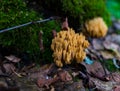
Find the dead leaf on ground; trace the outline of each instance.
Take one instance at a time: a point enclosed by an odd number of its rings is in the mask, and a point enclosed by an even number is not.
[[[120,45],[120,35],[114,34],[106,36],[105,41],[109,41],[117,44]]]
[[[55,91],[86,91],[84,85],[83,87],[83,83],[81,79],[80,81],[68,83],[58,82],[55,83],[54,88],[55,86]]]
[[[40,75],[37,81],[37,85],[41,88],[41,87],[45,87],[49,88],[49,84],[50,85],[56,82],[61,82],[59,81],[64,82],[68,82],[72,80],[72,77],[71,76],[67,71],[63,70],[58,70],[60,71],[56,72],[56,75],[55,73],[53,78],[47,76],[47,75],[43,77],[40,77]]]
[[[54,69],[54,64],[47,64],[43,66],[38,69],[39,68],[34,68],[33,70],[28,72],[29,74],[28,73],[28,78],[32,79],[45,78],[49,73],[50,75],[50,71],[51,73]]]
[[[113,88],[116,83],[116,82],[107,81],[106,83],[106,81],[102,81],[98,79],[91,77],[90,76],[90,81],[94,83],[95,87],[94,85],[93,91],[113,91]]]
[[[40,87],[46,87],[48,90],[49,86],[50,85],[56,82],[59,78],[57,77],[55,78],[50,78],[46,79],[46,78],[41,79],[41,78],[37,80],[37,83],[38,87],[42,88]]]
[[[116,86],[112,89],[115,89],[112,91],[120,91],[120,86]]]
[[[4,65],[3,63],[4,70],[5,68],[5,73],[10,74],[14,72],[12,71],[16,69],[16,67],[11,63],[5,63]]]
[[[21,60],[21,59],[13,55],[9,55],[11,56],[5,56],[6,59],[12,62],[17,63]]]
[[[99,52],[101,53],[101,54],[104,59],[111,59],[115,58],[115,54],[109,51],[104,50]]]
[[[114,53],[116,58],[120,59],[120,50],[119,52],[120,46],[118,44],[108,41],[104,41],[103,43],[104,47],[108,50],[112,50]],[[111,51],[111,53],[112,53],[112,52]]]
[[[108,76],[110,76],[110,80],[112,81],[119,82],[120,84],[120,73],[114,72],[115,73],[110,73],[112,74]]]
[[[101,50],[103,51],[99,51],[105,60],[106,59],[111,59],[115,58],[119,60],[120,58],[120,54],[117,50],[115,51]]]
[[[115,43],[108,41],[104,41],[103,44],[106,49],[111,50],[118,50],[119,49],[119,45]]]
[[[94,49],[97,50],[103,50],[104,49],[103,42],[102,44],[103,40],[97,39],[93,39],[92,44]]]
[[[99,62],[95,61],[94,61],[94,63],[90,65],[88,64],[84,64],[87,70],[90,75],[97,78],[101,80],[107,80],[105,77],[105,75],[109,74],[109,71],[105,68],[104,70],[103,66],[104,65]]]
[[[58,77],[59,77],[61,81],[66,82],[67,81],[71,81],[72,80],[72,76],[66,71],[64,70],[60,70],[62,71],[58,71]]]

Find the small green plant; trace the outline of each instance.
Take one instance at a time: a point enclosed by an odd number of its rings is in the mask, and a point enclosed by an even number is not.
[[[106,67],[108,70],[113,72],[118,71],[118,67],[117,69],[114,64],[112,59],[110,60],[105,60],[105,63]]]
[[[120,30],[116,30],[116,33],[119,34],[120,34]]]

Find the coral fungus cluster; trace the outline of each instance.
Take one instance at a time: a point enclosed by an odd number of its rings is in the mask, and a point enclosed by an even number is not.
[[[98,18],[95,18],[86,22],[85,23],[85,28],[86,28],[83,32],[87,34],[88,36],[100,38],[98,37],[104,37],[107,33],[108,27],[107,26],[101,17],[96,17]]]
[[[64,63],[65,64],[71,64],[73,60],[76,60],[77,63],[79,63],[83,61],[83,60],[86,56],[86,54],[84,50],[88,47],[89,43],[85,38],[86,37],[82,34],[75,33],[73,29],[69,28],[67,29],[69,30],[65,31],[63,30],[57,33],[57,35],[52,41],[51,48],[54,52],[53,51],[54,62],[55,62],[57,66],[62,67]]]

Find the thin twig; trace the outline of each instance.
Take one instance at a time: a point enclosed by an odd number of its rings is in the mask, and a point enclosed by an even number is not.
[[[0,29],[0,33],[7,32],[7,31],[19,28],[25,26],[32,24],[40,23],[52,20],[55,20],[57,18],[55,17],[49,17],[49,18],[42,20],[35,21],[33,22],[34,21],[30,22],[16,26],[9,28],[1,30]]]

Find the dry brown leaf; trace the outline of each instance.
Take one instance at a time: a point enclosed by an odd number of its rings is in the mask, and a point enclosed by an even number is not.
[[[117,44],[120,45],[120,35],[114,34],[106,36],[105,41],[109,41]]]
[[[108,41],[104,41],[103,44],[106,49],[111,50],[118,50],[119,49],[119,45],[115,43]]]
[[[120,84],[120,73],[114,72],[116,73],[111,73],[113,74],[109,75],[110,80],[112,81],[119,82]]]
[[[99,62],[95,61],[94,63],[90,65],[88,64],[84,64],[87,69],[88,73],[92,76],[97,78],[101,80],[108,80],[104,77],[108,74],[109,74],[109,71],[105,68],[104,70],[102,64]]]
[[[37,84],[41,89],[41,87],[45,87],[49,88],[50,85],[55,83],[56,82],[61,82],[59,81],[64,82],[68,82],[72,80],[72,78],[70,74],[66,71],[64,70],[60,70],[56,73],[58,74],[54,74],[54,78],[50,78],[47,76],[41,77],[37,80]]]
[[[47,64],[41,67],[39,68],[41,69],[34,69],[30,72],[27,73],[29,73],[28,76],[31,80],[32,79],[44,78],[49,74],[51,74],[48,72],[51,72],[55,69],[51,69],[54,68],[54,64],[49,64],[51,65]]]
[[[115,86],[114,89],[114,91],[120,91],[120,86]]]
[[[66,71],[62,70],[58,72],[58,77],[59,77],[61,81],[66,82],[67,81],[71,81],[72,80],[72,76]]]
[[[92,81],[93,82],[95,86],[93,87],[93,91],[114,91],[112,90],[114,86],[116,83],[115,82],[107,81],[108,82],[102,81],[101,80],[91,77],[90,76],[90,81]]]
[[[46,79],[46,78],[41,79],[41,78],[37,80],[37,83],[38,87],[42,88],[43,87],[47,87],[48,90],[49,86],[50,85],[56,82],[59,78],[57,77],[55,78],[50,78]]]
[[[11,56],[5,56],[6,59],[15,63],[18,63],[21,59],[13,55],[9,55]]]
[[[93,39],[92,44],[95,50],[103,50],[104,48],[103,43],[102,45],[103,40],[97,39]]]
[[[7,74],[9,74],[13,73],[14,72],[12,71],[16,69],[14,65],[11,63],[6,63],[4,64],[3,65],[3,66]]]
[[[117,51],[113,51],[103,50],[104,51],[99,51],[105,60],[106,59],[111,59],[115,58],[119,60],[120,58],[120,53],[116,50]]]
[[[113,59],[115,56],[112,52],[108,51],[103,50],[105,51],[100,51],[100,52],[104,59]]]

